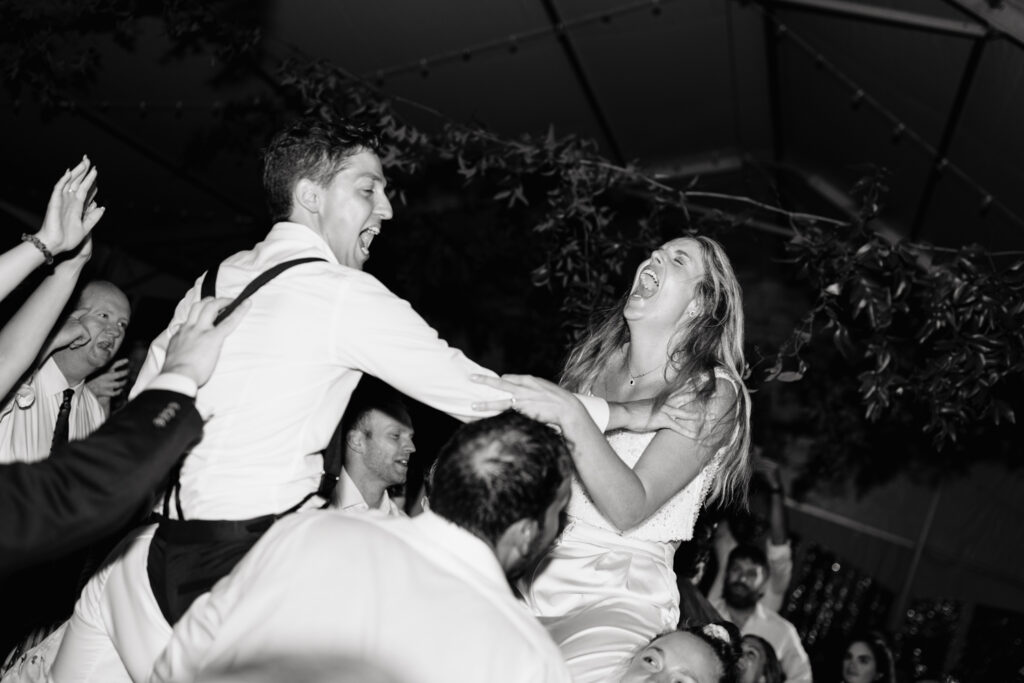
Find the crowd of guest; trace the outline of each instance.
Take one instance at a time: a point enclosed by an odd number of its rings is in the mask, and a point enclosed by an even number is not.
[[[3,681],[573,681],[811,682],[811,665],[796,628],[779,613],[794,569],[779,467],[750,446],[750,400],[743,383],[743,315],[739,286],[722,247],[706,237],[682,237],[654,247],[622,301],[572,352],[559,383],[524,375],[496,375],[446,344],[410,306],[362,269],[391,209],[375,137],[364,129],[303,118],[277,134],[264,153],[264,187],[275,224],[264,240],[204,273],[183,298],[135,376],[118,355],[132,316],[128,295],[111,282],[80,281],[103,210],[95,201],[98,171],[86,157],[56,182],[41,228],[0,257],[0,298],[40,268],[45,275],[0,332],[0,568],[5,598]],[[436,454],[420,495],[405,489],[416,432],[403,395],[464,422]],[[885,639],[871,633],[851,640],[834,674],[845,683],[896,680]],[[703,525],[701,512],[714,504],[729,514],[716,526]],[[112,411],[109,402],[131,386],[126,404]]]

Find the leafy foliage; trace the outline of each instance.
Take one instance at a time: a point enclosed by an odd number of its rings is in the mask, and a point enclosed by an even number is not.
[[[874,437],[902,440],[918,460],[946,461],[935,454],[1019,458],[1021,439],[1016,426],[1024,352],[1024,261],[997,266],[994,256],[977,247],[943,250],[888,239],[870,228],[885,193],[884,176],[869,176],[853,190],[863,209],[852,221],[795,213],[751,198],[671,186],[649,176],[633,165],[617,165],[602,157],[592,141],[554,132],[505,138],[479,126],[452,121],[415,103],[388,97],[336,65],[297,56],[277,61],[271,72],[273,85],[257,107],[225,108],[225,121],[234,124],[231,139],[243,145],[293,111],[362,120],[380,130],[385,147],[382,160],[398,186],[398,199],[408,204],[408,193],[438,171],[451,174],[523,228],[537,257],[530,280],[557,300],[566,343],[579,336],[592,315],[612,304],[619,282],[641,252],[668,235],[742,228],[754,217],[781,217],[787,236],[785,268],[810,286],[812,305],[781,345],[756,364],[749,381],[754,389],[796,382],[816,420],[814,437],[818,441],[807,472],[824,479],[867,470],[898,469],[901,463],[872,460]],[[87,83],[100,66],[93,52],[69,50],[69,28],[107,33],[130,45],[134,21],[143,16],[160,16],[179,50],[207,49],[234,64],[260,49],[259,31],[225,20],[218,3],[137,3],[126,0],[96,0],[0,8],[0,24],[7,35],[33,39],[4,42],[4,81],[12,91],[32,91],[44,103],[58,105],[72,94],[72,84]]]

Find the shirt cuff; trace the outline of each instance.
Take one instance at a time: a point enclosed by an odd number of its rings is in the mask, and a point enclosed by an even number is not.
[[[775,545],[769,540],[766,544],[766,551],[767,559],[771,560],[784,559],[790,558],[792,554],[790,541],[788,540],[779,545]]]
[[[195,398],[198,388],[196,382],[191,378],[181,374],[168,372],[159,374],[146,386],[146,390],[163,390],[172,391]]]
[[[594,396],[590,396],[579,394],[575,394],[576,398],[580,401],[601,433],[605,432],[610,419],[610,409],[607,402],[603,399]]]

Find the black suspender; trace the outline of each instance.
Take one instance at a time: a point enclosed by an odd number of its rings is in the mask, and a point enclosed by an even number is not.
[[[327,260],[319,257],[306,257],[283,262],[266,270],[249,283],[242,291],[230,304],[220,311],[215,319],[215,325],[225,318],[242,302],[271,280],[290,268],[308,262],[325,261]],[[203,298],[216,296],[215,291],[218,268],[216,265],[205,274],[200,293]]]
[[[283,272],[299,264],[327,260],[319,257],[306,257],[283,262],[268,269],[251,281],[233,301],[220,311],[214,321],[215,325],[225,318],[243,301],[248,298],[263,286]],[[317,491],[310,493],[294,506],[278,516],[282,516],[297,510],[315,495],[319,495],[328,501],[340,477],[342,465],[342,452],[338,449],[327,449],[324,453],[324,471]],[[163,516],[168,518],[170,493],[173,493],[178,519],[184,520],[180,499],[180,462],[173,472],[170,487],[164,499]],[[205,274],[201,287],[201,296],[205,298],[215,296],[218,266],[214,266]]]

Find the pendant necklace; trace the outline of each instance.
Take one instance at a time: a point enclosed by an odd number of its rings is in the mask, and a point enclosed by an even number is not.
[[[637,380],[658,370],[664,367],[666,363],[662,363],[662,364],[643,373],[634,376],[627,366],[628,371],[630,376],[629,383],[630,386],[634,386],[636,381]]]

